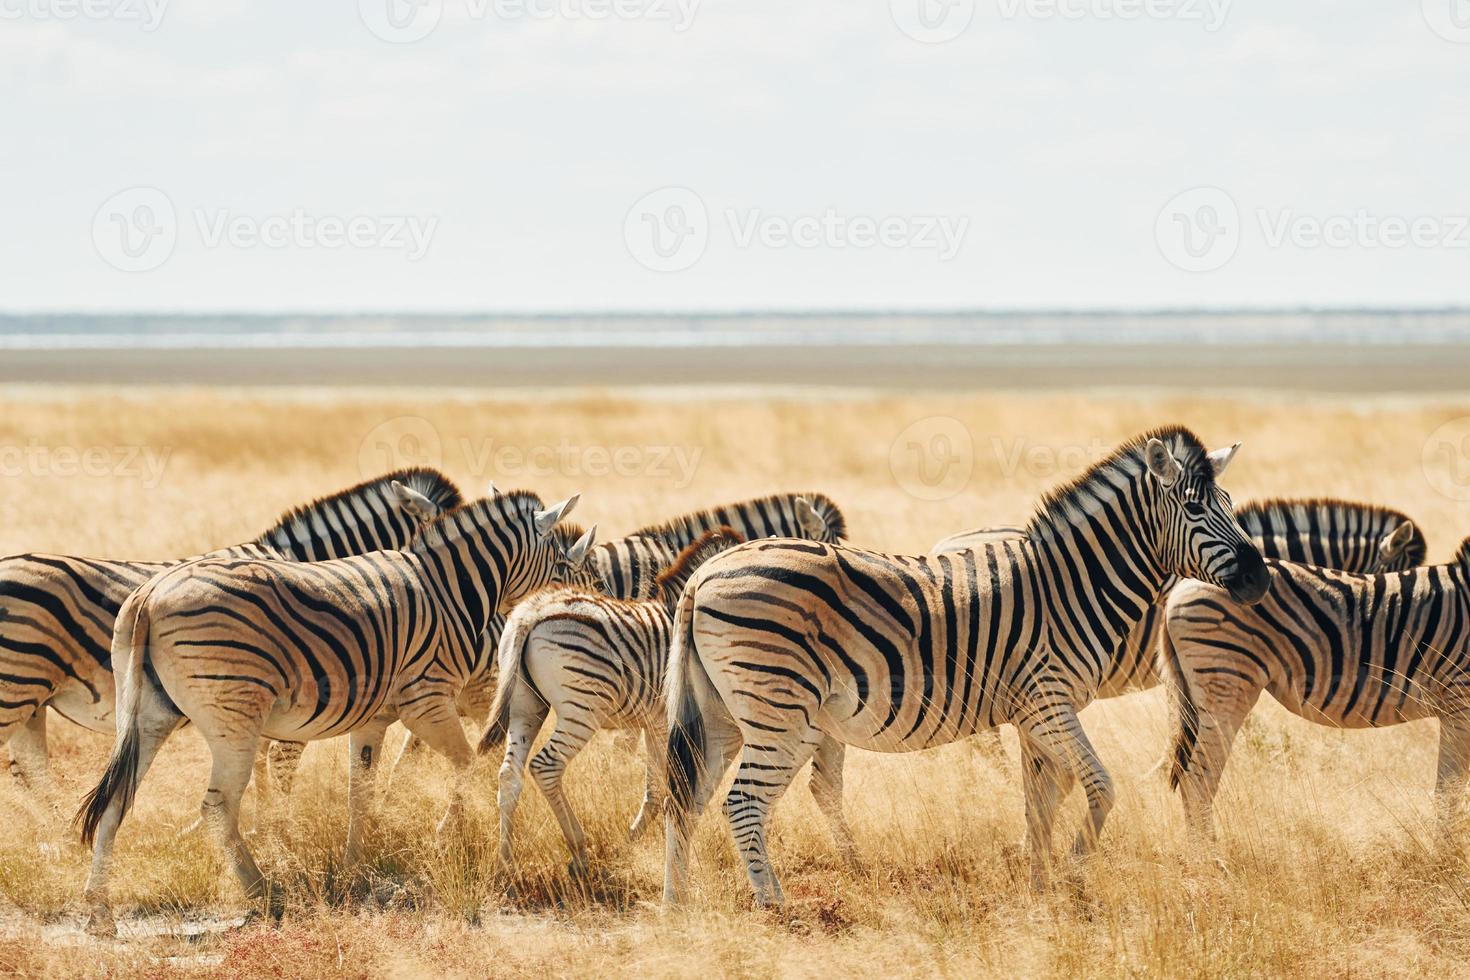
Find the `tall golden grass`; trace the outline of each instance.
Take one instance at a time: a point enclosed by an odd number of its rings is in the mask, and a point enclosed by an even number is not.
[[[246,816],[261,863],[289,892],[289,914],[279,930],[257,925],[182,939],[178,923],[227,920],[246,906],[211,840],[178,835],[196,816],[208,768],[202,740],[186,729],[165,746],[119,836],[114,896],[132,934],[118,941],[91,940],[76,928],[87,860],[61,816],[36,809],[15,785],[0,784],[0,973],[45,975],[460,976],[633,973],[639,975],[1415,975],[1460,972],[1470,957],[1470,868],[1465,851],[1434,846],[1428,794],[1434,768],[1434,724],[1349,734],[1311,726],[1266,704],[1241,736],[1219,805],[1224,867],[1191,859],[1177,802],[1150,769],[1167,740],[1163,696],[1156,691],[1091,706],[1083,717],[1120,789],[1099,856],[1082,866],[1063,865],[1054,890],[1031,894],[1019,845],[1023,827],[1019,782],[1010,765],[964,743],[906,757],[851,753],[847,799],[865,870],[850,872],[837,859],[801,778],[775,813],[772,847],[789,901],[780,912],[754,912],[719,813],[707,813],[696,838],[694,902],[685,912],[660,912],[661,833],[629,846],[623,832],[641,794],[642,764],[600,737],[571,770],[567,784],[590,835],[596,872],[587,885],[568,882],[559,831],[533,789],[518,812],[518,870],[511,898],[494,865],[496,759],[479,760],[464,836],[438,843],[432,831],[447,795],[448,766],[427,757],[399,776],[381,802],[369,843],[372,894],[346,901],[339,870],[346,821],[344,744],[312,745],[290,802]],[[45,464],[0,460],[0,553],[41,550],[136,558],[180,556],[251,538],[288,506],[359,480],[388,447],[432,456],[473,495],[489,479],[556,497],[583,490],[579,521],[599,521],[606,537],[683,509],[780,489],[821,489],[844,506],[855,544],[913,552],[962,527],[1023,520],[1039,492],[1076,473],[1086,452],[1165,421],[1189,424],[1211,445],[1246,442],[1225,482],[1237,500],[1276,494],[1338,495],[1403,507],[1423,525],[1438,562],[1470,531],[1467,504],[1435,492],[1420,462],[1426,438],[1442,421],[1470,414],[1470,401],[1053,393],[945,396],[691,391],[555,397],[376,390],[327,393],[11,388],[0,391],[0,447],[147,447],[170,455],[157,486],[119,465],[105,475],[67,475],[54,453]],[[895,438],[915,422],[919,436],[946,428],[932,417],[956,418],[969,433],[971,475],[960,493],[935,502],[910,494],[914,473],[890,464]],[[560,445],[609,449],[674,446],[701,453],[690,481],[657,470],[653,451],[619,474],[505,472],[515,459],[482,451]],[[78,800],[102,768],[111,740],[52,719],[52,760],[68,803]],[[1079,820],[1077,794],[1063,812],[1060,840]]]

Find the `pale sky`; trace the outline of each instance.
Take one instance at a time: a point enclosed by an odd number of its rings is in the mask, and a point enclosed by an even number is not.
[[[690,0],[0,0],[0,163],[7,234],[0,238],[0,309],[7,311],[443,311],[831,309],[1318,305],[1470,304],[1470,1],[1448,0]]]

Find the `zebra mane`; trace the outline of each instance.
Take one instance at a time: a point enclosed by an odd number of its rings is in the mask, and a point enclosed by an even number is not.
[[[694,542],[682,550],[678,555],[657,577],[654,588],[654,597],[661,598],[672,613],[685,585],[693,574],[702,564],[715,555],[744,541],[741,535],[727,525],[706,532]]]
[[[1470,538],[1466,538],[1459,546],[1451,562],[1470,572]]]
[[[1028,537],[1053,525],[1071,523],[1077,516],[1088,512],[1087,501],[1096,499],[1099,489],[1108,497],[1118,495],[1122,484],[1137,482],[1146,469],[1142,451],[1149,439],[1162,441],[1183,469],[1183,478],[1192,479],[1206,489],[1214,487],[1214,472],[1207,459],[1207,450],[1195,434],[1185,427],[1173,425],[1147,431],[1124,442],[1105,458],[1071,481],[1044,494],[1026,529]]]
[[[289,510],[269,529],[256,539],[255,543],[266,547],[283,540],[315,539],[319,533],[313,528],[313,518],[349,499],[386,499],[392,496],[391,484],[397,482],[421,494],[434,503],[444,512],[460,507],[464,501],[457,486],[441,472],[427,468],[408,468],[383,475]]]
[[[1359,535],[1375,544],[1405,522],[1413,526],[1412,538],[1402,551],[1402,556],[1410,565],[1423,564],[1427,551],[1426,541],[1417,523],[1400,511],[1383,506],[1331,498],[1273,498],[1268,500],[1248,502],[1236,507],[1236,516],[1243,529],[1255,539],[1269,533],[1320,534],[1334,525],[1356,527]]]
[[[426,524],[411,550],[424,551],[450,544],[471,529],[483,526],[497,518],[508,521],[524,521],[529,525],[535,512],[544,509],[545,505],[539,495],[532,491],[519,490],[502,493],[460,505]]]
[[[630,533],[627,537],[646,536],[661,539],[684,532],[709,530],[728,525],[728,513],[774,506],[790,512],[797,497],[805,497],[837,538],[847,538],[847,528],[844,515],[832,499],[823,493],[779,493],[690,512],[659,523],[647,525]]]

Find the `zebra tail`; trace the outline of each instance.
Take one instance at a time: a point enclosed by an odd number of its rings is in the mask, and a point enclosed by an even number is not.
[[[669,813],[680,819],[687,819],[691,811],[704,753],[706,733],[694,686],[700,680],[707,688],[710,682],[698,657],[693,634],[694,585],[686,584],[676,610],[665,696],[670,726],[667,744],[668,762],[667,768]]]
[[[99,783],[84,798],[75,819],[80,828],[81,842],[88,848],[93,846],[98,828],[106,812],[114,800],[120,800],[121,812],[125,814],[131,807],[136,792],[140,745],[139,716],[144,683],[143,675],[151,626],[147,610],[148,592],[146,588],[131,595],[120,611],[112,642],[112,663],[116,674],[120,665],[126,665],[117,694],[117,734],[114,750]]]
[[[1170,762],[1169,781],[1171,789],[1177,791],[1184,774],[1188,771],[1197,745],[1199,726],[1199,714],[1193,699],[1190,682],[1179,659],[1176,646],[1172,637],[1166,612],[1163,627],[1160,633],[1160,646],[1158,658],[1161,663],[1175,718],[1172,749],[1166,759]]]
[[[509,702],[520,679],[525,644],[535,623],[532,616],[512,614],[506,622],[497,649],[497,686],[488,714],[488,723],[477,748],[478,754],[488,754],[501,749],[507,737],[510,709]]]

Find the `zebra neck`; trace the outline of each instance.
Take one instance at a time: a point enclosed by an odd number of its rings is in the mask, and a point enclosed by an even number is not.
[[[1153,540],[1152,521],[1120,496],[1103,512],[1074,515],[1070,521],[1048,521],[1031,531],[1053,649],[1081,658],[1103,671],[1123,639],[1176,579],[1161,563]]]
[[[417,550],[427,583],[459,632],[470,642],[483,635],[497,610],[502,589],[504,570],[510,567],[511,557],[499,549],[461,537]]]

